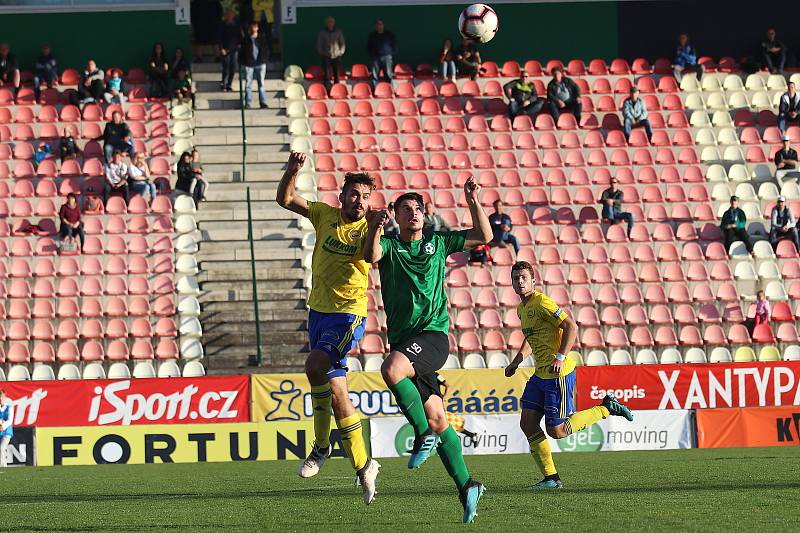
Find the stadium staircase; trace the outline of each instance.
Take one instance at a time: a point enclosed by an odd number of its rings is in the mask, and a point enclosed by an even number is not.
[[[247,187],[251,192],[254,240],[264,366],[270,371],[295,371],[302,368],[306,317],[300,245],[301,234],[294,217],[274,203],[276,188],[286,160],[289,140],[283,102],[283,81],[269,74],[266,84],[269,109],[259,109],[256,94],[254,108],[245,112],[246,133],[248,142],[246,176],[242,176],[242,133],[238,91],[224,92],[219,91],[220,65],[216,63],[195,63],[192,73],[198,90],[197,107],[194,117],[194,145],[201,153],[205,176],[209,183],[207,198],[198,211],[198,223],[202,236],[199,253],[203,334],[209,373],[260,371],[254,365],[256,354],[256,329],[247,223]],[[234,88],[238,88],[238,77],[234,82]]]

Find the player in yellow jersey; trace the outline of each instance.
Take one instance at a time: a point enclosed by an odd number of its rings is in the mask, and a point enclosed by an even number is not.
[[[310,309],[308,323],[310,352],[305,365],[305,371],[310,383],[314,418],[315,442],[311,452],[300,466],[299,475],[305,478],[315,476],[330,454],[330,419],[331,407],[341,435],[343,446],[357,474],[357,480],[362,487],[366,505],[374,500],[380,464],[367,455],[360,418],[349,398],[346,376],[346,355],[363,336],[367,309],[367,295],[369,263],[364,260],[363,245],[367,230],[368,201],[375,187],[373,178],[365,173],[346,173],[339,199],[343,207],[337,208],[321,202],[309,202],[295,191],[295,180],[306,159],[305,153],[292,152],[277,191],[277,201],[280,206],[308,218],[316,230],[316,241],[312,259],[312,288],[308,303]]]
[[[572,318],[545,294],[534,290],[535,283],[533,267],[527,262],[519,261],[513,265],[511,275],[513,288],[522,300],[517,309],[525,339],[514,359],[505,370],[506,377],[511,377],[525,357],[534,355],[535,372],[528,382],[521,398],[522,411],[520,425],[528,440],[533,458],[544,476],[541,481],[528,487],[538,489],[559,488],[563,486],[554,464],[550,445],[541,427],[541,421],[544,416],[547,435],[556,439],[564,438],[612,415],[622,416],[632,422],[633,416],[630,410],[611,395],[604,397],[602,404],[583,411],[574,412],[575,362],[566,356],[577,338],[577,326]]]

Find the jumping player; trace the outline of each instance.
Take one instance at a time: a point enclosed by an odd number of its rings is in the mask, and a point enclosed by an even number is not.
[[[369,222],[369,230],[364,248],[365,260],[379,264],[384,305],[387,317],[388,339],[392,350],[381,368],[383,377],[415,433],[415,441],[407,467],[416,469],[425,462],[437,444],[439,455],[448,473],[456,483],[464,510],[463,522],[471,523],[477,512],[477,504],[486,487],[471,478],[463,459],[460,439],[448,424],[436,372],[444,365],[449,353],[449,321],[445,288],[445,265],[447,256],[489,242],[492,236],[490,224],[478,201],[479,187],[471,176],[463,186],[474,225],[470,230],[437,232],[423,237],[424,203],[421,195],[411,192],[401,195],[395,202],[396,220],[400,228],[399,238],[380,237],[380,229],[389,217],[385,211],[378,214]]]
[[[291,152],[285,172],[278,186],[277,201],[279,205],[309,219],[317,234],[312,260],[312,288],[308,303],[310,309],[308,323],[310,352],[304,369],[311,385],[315,438],[314,447],[299,469],[299,476],[306,478],[316,475],[330,454],[330,414],[332,408],[345,450],[357,474],[357,479],[362,487],[365,503],[369,505],[374,500],[380,464],[367,455],[360,418],[349,398],[346,376],[346,355],[363,336],[365,325],[369,263],[364,260],[363,245],[367,230],[368,201],[375,187],[373,178],[364,173],[346,173],[339,198],[342,208],[336,208],[321,202],[308,202],[295,191],[295,180],[306,159],[305,153]]]
[[[547,435],[556,439],[564,438],[612,415],[625,417],[629,421],[634,420],[630,409],[608,394],[600,405],[574,413],[575,362],[565,356],[574,344],[577,334],[577,326],[572,318],[545,294],[534,290],[535,281],[533,268],[528,262],[519,261],[512,266],[511,275],[513,288],[522,300],[517,309],[525,339],[514,359],[505,369],[505,376],[512,377],[525,357],[534,354],[535,372],[526,385],[521,400],[522,411],[520,425],[528,440],[533,458],[545,478],[527,488],[537,489],[562,488],[562,483],[555,467],[549,442],[541,428],[541,421],[544,416]]]

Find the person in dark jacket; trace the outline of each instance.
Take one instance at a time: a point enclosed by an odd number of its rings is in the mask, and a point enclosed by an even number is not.
[[[797,94],[795,83],[789,82],[787,86],[787,92],[782,95],[779,102],[778,123],[778,127],[781,133],[785,133],[788,121],[800,121],[800,95]]]
[[[177,165],[177,179],[175,185],[175,190],[188,195],[192,197],[198,207],[203,197],[205,187],[199,186],[200,181],[196,181],[196,172],[193,166],[193,157],[192,153],[187,151],[182,154]]]
[[[623,103],[622,109],[623,123],[623,131],[627,141],[630,137],[631,132],[634,127],[644,127],[648,140],[651,141],[653,132],[648,117],[648,113],[644,102],[639,96],[639,89],[634,86],[629,90],[630,96]]]
[[[602,206],[601,215],[602,218],[612,224],[623,221],[627,222],[627,234],[630,238],[635,219],[633,213],[622,211],[622,204],[624,201],[624,194],[618,187],[618,181],[615,177],[610,180],[610,187],[603,191],[599,202]]]
[[[730,208],[723,213],[720,228],[722,232],[725,248],[729,251],[732,243],[738,241],[743,241],[748,252],[752,253],[752,244],[746,228],[747,221],[744,211],[738,207],[738,199],[735,195],[730,197]]]
[[[520,114],[527,114],[533,119],[539,114],[544,107],[546,100],[542,98],[538,97],[534,83],[528,81],[527,74],[523,69],[518,80],[513,80],[505,84],[503,88],[504,93],[509,100],[508,108],[509,110],[509,115],[512,119]]]
[[[554,120],[557,120],[561,113],[567,111],[572,111],[578,123],[580,123],[582,108],[580,97],[580,90],[573,80],[565,76],[562,67],[557,66],[552,69],[553,79],[548,83],[547,90],[547,95],[550,112]]]
[[[776,166],[776,170],[794,171],[798,170],[798,152],[792,148],[791,145],[790,137],[784,134],[782,137],[782,148],[776,152],[774,158],[774,162]]]
[[[76,139],[78,137],[77,128],[73,125],[65,126],[63,135],[59,140],[59,151],[61,163],[68,159],[75,159],[82,154],[82,150],[78,147]]]
[[[371,70],[373,86],[380,80],[381,71],[383,72],[385,80],[391,82],[393,73],[393,55],[397,54],[398,48],[394,34],[390,31],[386,30],[383,21],[379,19],[376,21],[374,31],[369,34],[367,44],[367,51],[371,61]]]
[[[482,70],[482,58],[475,44],[467,39],[463,39],[460,46],[455,51],[455,57],[458,74],[467,75],[474,81]]]
[[[21,72],[18,65],[16,57],[11,53],[9,44],[5,43],[0,43],[0,83],[13,86],[15,92],[21,88]]]
[[[770,218],[771,220],[771,227],[769,235],[769,241],[774,249],[777,249],[778,242],[783,239],[788,239],[795,244],[797,250],[800,250],[800,241],[794,217],[791,211],[786,205],[786,198],[782,195],[778,197],[776,206],[772,209]]]
[[[762,66],[767,68],[773,74],[781,73],[782,75],[785,66],[787,54],[786,46],[781,41],[777,40],[776,31],[774,28],[769,28],[766,33],[766,38],[761,44],[761,50]]]
[[[515,253],[519,253],[519,245],[515,236],[511,233],[513,228],[511,217],[503,211],[503,204],[501,200],[497,199],[493,204],[495,212],[489,215],[488,219],[492,229],[493,235],[491,243],[503,247],[507,244],[511,244],[515,251]]]
[[[334,17],[328,16],[325,20],[325,27],[318,34],[316,44],[316,51],[320,55],[324,72],[326,89],[330,90],[331,83],[340,83],[339,72],[341,65],[341,59],[346,50],[346,44],[343,32],[336,26]]]
[[[45,83],[48,89],[52,88],[58,77],[57,64],[56,60],[53,55],[49,45],[45,44],[41,46],[41,54],[37,59],[34,68],[33,88],[36,101],[40,100],[42,82]]]
[[[85,238],[83,224],[81,220],[81,211],[78,205],[75,193],[68,193],[66,202],[61,207],[59,211],[60,227],[60,237],[63,242],[68,243],[74,243],[75,237],[79,239],[81,253],[83,249]]]
[[[76,93],[70,93],[70,103],[76,106],[80,104],[94,101],[99,102],[103,100],[105,89],[105,74],[103,70],[97,67],[96,63],[93,59],[89,59],[85,69],[80,75]]]
[[[168,87],[170,67],[166,52],[161,43],[155,43],[148,61],[148,77],[150,81],[150,97],[160,98],[168,96]]]
[[[128,125],[122,121],[122,114],[119,110],[112,113],[112,121],[107,123],[101,138],[104,143],[104,152],[107,162],[111,162],[114,152],[119,151],[127,153],[129,157],[133,157],[134,153],[133,143],[131,131]]]
[[[242,39],[242,34],[241,27],[237,19],[236,14],[233,9],[227,9],[218,31],[217,54],[221,58],[222,66],[222,79],[220,85],[220,89],[228,92],[232,91],[232,83],[234,75],[238,70],[238,57]]]
[[[683,75],[694,72],[699,81],[704,73],[704,66],[698,63],[698,55],[693,45],[689,42],[689,38],[687,34],[679,34],[673,65],[673,73],[677,82],[680,83]]]
[[[239,54],[239,61],[245,70],[245,107],[250,108],[252,97],[251,87],[254,79],[257,85],[259,96],[259,102],[262,109],[267,107],[265,86],[266,64],[268,60],[268,44],[265,36],[260,32],[258,23],[254,22],[250,24],[248,33],[241,42]]]

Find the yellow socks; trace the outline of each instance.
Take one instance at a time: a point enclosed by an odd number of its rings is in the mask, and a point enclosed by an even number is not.
[[[311,385],[311,398],[313,410],[313,415],[315,438],[315,442],[319,448],[328,448],[330,444],[331,406],[332,401],[330,384],[326,384],[317,386]]]
[[[595,407],[574,413],[569,417],[565,423],[565,426],[568,434],[583,430],[587,427],[598,422],[599,420],[607,418],[609,416],[609,412],[607,408],[603,406],[595,406]]]
[[[368,457],[362,431],[362,426],[360,417],[358,413],[356,413],[340,420],[336,420],[337,426],[340,432],[343,446],[355,470],[359,470],[365,466],[368,460]]]
[[[557,471],[552,456],[552,452],[550,444],[543,431],[539,430],[536,434],[528,437],[530,451],[534,461],[537,465],[544,476],[556,475]]]

